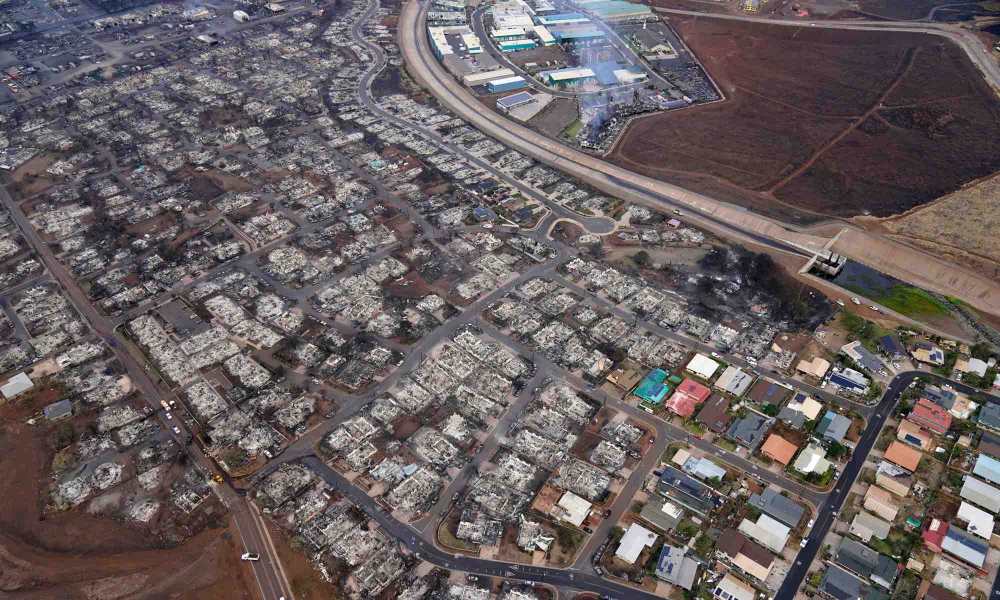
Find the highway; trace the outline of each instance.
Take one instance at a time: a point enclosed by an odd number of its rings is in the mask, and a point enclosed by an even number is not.
[[[577,178],[609,194],[660,210],[666,209],[685,210],[685,219],[720,235],[796,256],[808,257],[825,245],[828,238],[799,234],[774,221],[760,217],[740,208],[726,206],[705,196],[622,169],[597,158],[572,149],[492,112],[482,110],[482,105],[456,82],[433,57],[425,32],[426,4],[414,0],[403,5],[399,23],[400,47],[409,71],[449,109],[487,134],[528,156]],[[749,227],[732,224],[748,219],[755,226]]]
[[[809,256],[826,245],[831,239],[768,218],[669,183],[643,176],[566,146],[483,107],[481,103],[440,65],[429,48],[425,27],[426,5],[419,0],[404,3],[399,20],[399,45],[409,73],[441,103],[455,114],[493,138],[530,157],[576,178],[610,195],[659,210],[670,209],[683,212],[684,218],[693,224],[735,241],[794,255]],[[844,221],[843,228],[850,230],[857,243],[840,251],[849,254],[856,246],[858,255],[866,257],[868,266],[902,279],[943,294],[958,297],[985,312],[1000,313],[1000,283],[981,274],[947,264],[918,250],[896,243],[876,234],[869,234]],[[927,23],[911,26],[892,23],[873,26],[882,31],[905,31],[930,33],[946,37],[961,45],[994,85],[1000,80],[1000,71],[986,49],[968,32],[954,31],[943,25]],[[887,251],[871,256],[865,253],[868,238],[877,244],[888,244]],[[864,29],[873,27],[857,22],[827,22],[822,26]],[[767,19],[769,23],[805,26],[801,21],[793,23]],[[953,274],[946,278],[935,275],[944,268]]]

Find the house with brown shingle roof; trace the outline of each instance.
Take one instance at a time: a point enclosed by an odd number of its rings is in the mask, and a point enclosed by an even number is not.
[[[727,557],[732,564],[740,569],[745,573],[764,583],[770,573],[774,557],[767,549],[751,540],[735,529],[727,529],[720,534],[717,545],[717,550]]]

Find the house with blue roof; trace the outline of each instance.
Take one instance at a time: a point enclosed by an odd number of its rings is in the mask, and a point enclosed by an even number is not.
[[[828,410],[821,419],[816,430],[817,435],[828,441],[835,442],[839,444],[844,442],[844,439],[850,427],[851,423],[850,419],[831,410]]]
[[[957,527],[950,526],[942,542],[942,549],[950,554],[979,569],[983,568],[988,550],[988,544],[983,540],[976,539]]]
[[[671,389],[665,382],[669,374],[662,369],[657,368],[650,371],[638,385],[633,392],[633,394],[649,404],[656,406],[660,405],[669,393]]]
[[[995,484],[1000,484],[1000,461],[990,456],[984,454],[980,454],[973,469],[974,474],[990,481]]]

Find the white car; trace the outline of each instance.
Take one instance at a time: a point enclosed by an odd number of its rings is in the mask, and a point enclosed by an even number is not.
[[[260,555],[257,553],[246,552],[241,555],[241,560],[246,561],[251,561],[251,562],[260,560]]]
[[[851,302],[856,305],[860,305],[861,303],[859,298],[855,297],[851,297]]]
[[[169,410],[163,412],[166,419],[167,420],[172,420],[172,415]]]
[[[179,435],[181,434],[181,430],[177,426],[173,426],[172,429],[172,430],[175,435]]]
[[[800,543],[800,548],[805,548],[808,543],[808,538],[803,538]]]
[[[843,307],[845,306],[845,302],[843,300],[839,299],[837,299],[836,302],[839,306]]]

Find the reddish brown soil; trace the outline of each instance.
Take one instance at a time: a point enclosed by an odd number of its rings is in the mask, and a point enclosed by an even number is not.
[[[253,600],[250,576],[240,560],[235,535],[224,529],[208,529],[180,545],[168,548],[156,547],[156,540],[142,530],[76,510],[55,514],[43,513],[46,475],[54,453],[48,443],[51,427],[26,425],[26,418],[51,399],[39,394],[29,398],[30,406],[21,401],[0,406],[0,479],[0,596],[16,592],[19,598],[57,598],[70,600],[99,597],[109,599],[166,597],[219,600]]]
[[[927,18],[931,10],[937,6],[956,5],[956,0],[860,0],[858,4],[862,16],[870,18],[879,18],[889,20],[915,20]],[[946,13],[939,13],[936,18],[940,18]],[[975,7],[968,6],[970,7],[962,7],[968,10]]]
[[[757,23],[737,23],[702,17],[672,21],[728,97],[725,102],[655,115],[636,121],[625,134],[610,157],[612,161],[645,174],[690,187],[704,193],[792,219],[803,219],[864,214],[892,215],[922,204],[1000,168],[1000,109],[994,95],[958,47],[932,36],[770,26]]]
[[[302,551],[297,551],[290,546],[288,532],[283,531],[269,521],[268,525],[278,556],[287,575],[294,594],[297,600],[323,600],[333,597],[333,586],[324,580]]]

